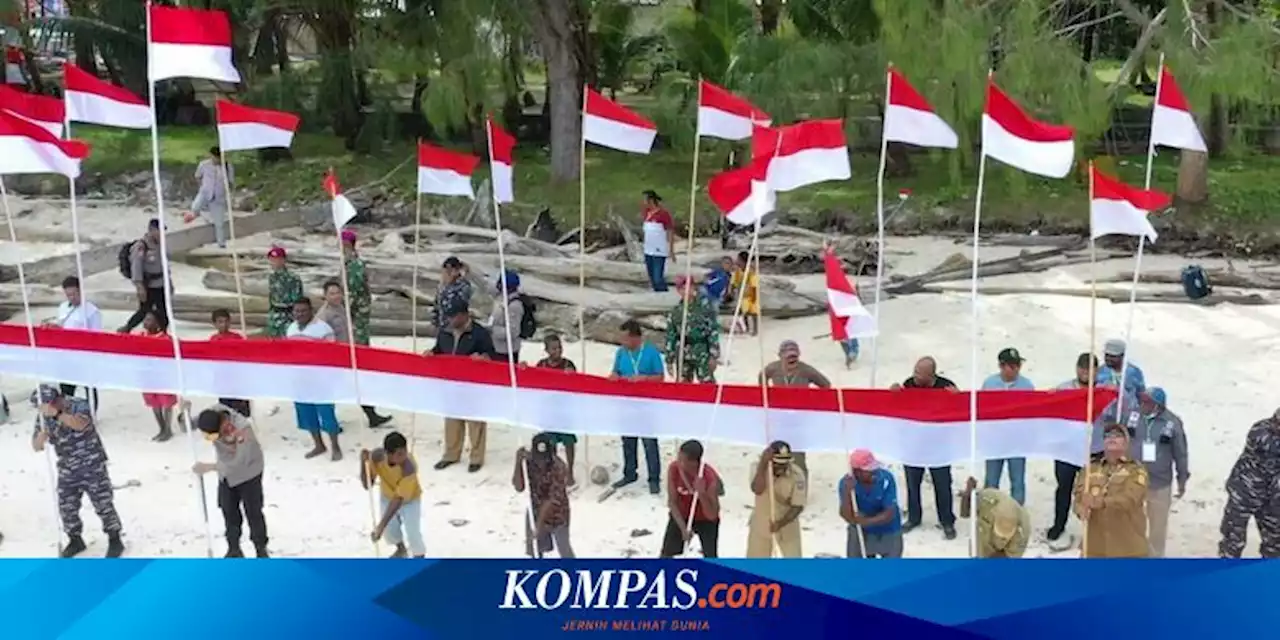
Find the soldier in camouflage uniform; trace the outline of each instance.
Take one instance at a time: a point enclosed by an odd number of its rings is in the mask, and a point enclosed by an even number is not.
[[[674,373],[678,368],[681,382],[715,382],[714,374],[720,354],[719,349],[720,327],[718,309],[708,298],[698,295],[691,280],[681,277],[676,284],[683,299],[668,313],[667,322],[666,354],[665,358],[668,369]],[[685,334],[682,345],[680,333],[683,326]],[[686,319],[685,312],[686,304],[688,308]]]
[[[1280,557],[1280,408],[1272,416],[1254,424],[1247,434],[1245,446],[1226,482],[1227,500],[1221,526],[1222,539],[1219,545],[1219,556],[1223,558],[1239,558],[1245,548],[1247,527],[1250,516],[1254,516],[1261,537],[1260,556],[1264,558]]]
[[[303,289],[301,279],[287,268],[285,248],[276,246],[270,249],[267,255],[272,268],[268,278],[269,294],[269,308],[267,317],[266,336],[272,338],[284,338],[288,327],[292,322],[292,308],[294,303],[303,297]]]
[[[365,262],[359,256],[356,249],[357,234],[349,229],[342,232],[342,239],[345,269],[347,278],[349,303],[352,320],[352,331],[355,344],[368,346],[370,343],[371,294],[369,289]]]
[[[977,479],[969,478],[964,492],[961,497],[961,518],[970,517],[973,494],[977,494],[977,558],[1022,558],[1026,550],[1031,530],[1030,516],[1026,509],[1009,495],[995,488],[977,489]]]
[[[57,495],[61,521],[70,541],[60,551],[61,557],[70,558],[87,549],[82,537],[83,523],[79,514],[83,494],[87,493],[109,539],[106,557],[113,558],[121,556],[125,548],[120,538],[122,525],[113,503],[113,488],[107,469],[107,455],[95,427],[88,400],[63,395],[57,385],[43,384],[32,396],[32,403],[39,407],[32,443],[35,451],[42,451],[46,443],[52,445],[57,456]]]
[[[443,316],[443,310],[461,305],[469,304],[471,298],[472,286],[465,276],[465,265],[455,256],[450,256],[443,263],[442,267],[441,284],[436,296],[433,321],[438,330],[444,330],[449,320]]]

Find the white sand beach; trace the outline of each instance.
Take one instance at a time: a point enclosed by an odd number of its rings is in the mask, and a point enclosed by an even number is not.
[[[1152,384],[1166,388],[1170,409],[1183,418],[1189,438],[1192,475],[1186,496],[1173,504],[1167,554],[1174,557],[1215,556],[1224,497],[1222,486],[1250,425],[1276,410],[1276,396],[1262,375],[1280,358],[1280,306],[1140,304],[1128,353]],[[378,446],[385,431],[367,429],[358,407],[339,407],[347,458],[338,464],[323,458],[304,460],[310,438],[295,428],[289,403],[256,401],[255,415],[267,456],[265,488],[272,552],[283,557],[370,557],[370,502],[357,481],[357,450]],[[203,557],[206,552],[206,522],[192,476],[192,443],[182,435],[163,445],[149,441],[157,428],[139,393],[103,390],[99,429],[109,454],[114,483],[138,482],[115,493],[130,557]],[[486,467],[473,475],[461,464],[442,471],[429,470],[442,450],[442,420],[435,416],[395,413],[394,427],[416,439],[415,454],[425,468],[424,528],[431,557],[511,557],[521,555],[525,496],[511,489],[513,453],[532,436],[528,430],[491,424]],[[1035,274],[991,278],[987,282],[1045,287],[1045,294],[989,296],[981,298],[981,376],[995,372],[997,351],[1013,345],[1028,359],[1022,372],[1043,389],[1073,377],[1076,355],[1089,349],[1090,300],[1051,294],[1051,288],[1088,286],[1087,264]],[[0,384],[12,407],[11,422],[0,427],[0,557],[52,557],[60,536],[46,458],[29,447],[34,411],[25,401],[36,381],[5,376]],[[586,454],[580,441],[571,530],[575,549],[581,557],[657,557],[665,520],[665,497],[650,496],[640,482],[601,504],[596,500],[601,488],[587,484],[587,465],[606,465],[615,479],[622,459],[617,438],[591,437]],[[971,385],[970,300],[967,294],[913,295],[885,301],[881,313],[878,387],[906,378],[918,356],[933,355],[944,374],[966,389]],[[725,382],[749,383],[783,338],[800,342],[803,358],[844,387],[870,386],[871,344],[864,341],[862,361],[846,372],[840,346],[821,336],[829,330],[825,315],[786,321],[764,320],[760,339],[735,337],[730,362],[720,370]],[[846,468],[844,453],[810,454],[809,506],[802,516],[805,555],[844,555],[845,526],[837,513],[836,484]],[[727,481],[720,548],[724,557],[743,556],[752,501],[747,481],[758,451],[709,441],[706,455]],[[19,243],[0,242],[0,264],[74,251],[65,204],[14,200]],[[109,204],[83,206],[80,213],[85,242],[122,242],[141,233],[150,214]],[[1030,461],[1026,492],[1035,530],[1028,557],[1076,557],[1076,551],[1051,554],[1043,535],[1052,518],[1053,462]],[[968,243],[936,238],[889,238],[891,272],[909,274],[927,270],[949,253],[969,253]],[[948,542],[937,527],[929,488],[924,489],[924,526],[906,536],[907,557],[966,557],[969,527],[962,520],[958,538]],[[1130,307],[1099,301],[1094,351],[1105,339],[1123,335]],[[175,264],[177,290],[218,295],[201,287],[202,269]],[[114,269],[87,278],[84,292],[131,289]],[[614,347],[588,343],[585,369],[591,373],[607,372]],[[90,555],[102,555],[106,542],[87,500],[83,510]],[[214,555],[224,552],[221,515],[213,504],[214,478],[207,479]],[[1188,260],[1156,255],[1145,260],[1144,269],[1176,270]],[[207,326],[180,322],[180,336],[199,339],[210,333]],[[1132,268],[1130,260],[1111,260],[1100,266],[1108,274]],[[811,291],[822,291],[821,277],[807,276],[796,281]],[[541,343],[525,343],[523,360],[541,358]],[[409,339],[374,340],[378,346],[408,349]],[[128,313],[105,312],[106,326],[120,326]],[[202,441],[194,443],[200,459],[212,460],[212,448]],[[689,425],[688,436],[707,440],[706,425]],[[572,342],[565,352],[582,367],[580,345]],[[984,256],[1013,255],[1018,249],[997,246]],[[858,283],[868,304],[873,282],[865,277]],[[957,488],[970,469],[956,465]],[[254,237],[242,241],[265,247],[270,238]],[[1219,260],[1198,260],[1205,268],[1223,266]],[[38,320],[53,314],[46,308],[32,310]],[[192,397],[196,410],[213,399]],[[1246,554],[1256,555],[1256,531]],[[673,455],[675,442],[667,441],[663,453]],[[175,209],[169,224],[181,225]],[[899,468],[899,494],[906,501]]]

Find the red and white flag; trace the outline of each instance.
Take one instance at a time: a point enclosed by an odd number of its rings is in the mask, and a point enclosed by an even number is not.
[[[216,121],[221,151],[232,151],[271,148],[289,148],[295,133],[300,123],[300,117],[292,113],[249,107],[224,100],[218,100],[215,105]]]
[[[6,110],[0,110],[0,175],[57,173],[74,179],[79,176],[81,161],[89,155],[89,145],[75,140],[61,140],[46,129],[14,115]]]
[[[832,339],[838,341],[854,338],[877,336],[878,328],[874,316],[862,305],[854,285],[845,274],[842,262],[831,248],[824,250],[824,266],[826,283],[828,311]]]
[[[25,58],[21,48],[14,46],[5,46],[5,84],[12,84],[25,85],[27,82],[23,69]]]
[[[493,196],[496,203],[501,204],[514,202],[514,179],[513,174],[514,158],[513,154],[516,143],[516,139],[502,128],[489,117],[487,121],[489,139],[490,165]]]
[[[120,128],[145,129],[151,126],[152,112],[147,102],[126,89],[101,80],[72,63],[64,63],[64,96],[66,119],[70,122],[80,122]]]
[[[1153,113],[1150,136],[1152,146],[1161,146],[1201,152],[1207,152],[1207,147],[1186,99],[1176,80],[1166,65],[1162,67]]]
[[[451,196],[463,196],[474,199],[474,192],[471,182],[471,177],[480,159],[472,155],[455,152],[420,141],[418,147],[418,193]]]
[[[776,194],[769,190],[756,176],[760,173],[752,166],[722,171],[711,178],[707,186],[709,198],[730,222],[739,225],[751,225],[764,215],[773,211],[776,205]]]
[[[29,93],[6,85],[0,85],[0,110],[39,126],[49,132],[55,137],[61,137],[66,116],[66,108],[63,100],[49,96]]]
[[[651,121],[605,97],[589,87],[585,87],[585,108],[583,113],[582,134],[587,142],[631,153],[649,154],[657,133],[657,126]]]
[[[932,106],[907,80],[899,71],[890,66],[887,75],[887,89],[888,97],[884,116],[883,133],[885,140],[925,147],[955,149],[958,145],[958,136],[949,124],[937,115]]]
[[[752,138],[752,150],[753,162],[764,167],[767,186],[773,191],[784,192],[827,181],[846,180],[851,177],[851,168],[842,119],[805,121],[776,128],[755,127]]]
[[[1149,214],[1165,209],[1173,201],[1169,195],[1155,190],[1146,190],[1125,184],[1100,172],[1095,168],[1091,169],[1092,195],[1090,206],[1091,234],[1094,239],[1109,235],[1143,236],[1152,243],[1157,239],[1157,233],[1149,219]]]
[[[1062,178],[1070,173],[1074,160],[1074,130],[1068,126],[1043,123],[1032,118],[1016,103],[998,88],[993,81],[988,81],[985,109],[982,118],[982,148],[985,155],[1027,172],[1047,177]]]
[[[751,138],[754,126],[770,126],[771,117],[746,100],[714,84],[701,80],[699,90],[699,102],[697,114],[697,135],[730,140],[743,140]]]
[[[331,209],[333,221],[336,229],[340,231],[348,222],[356,217],[357,211],[350,201],[342,193],[335,174],[331,168],[325,175],[322,185],[324,189],[332,198]]]
[[[234,83],[239,83],[241,79],[232,59],[232,30],[227,13],[223,11],[162,6],[148,4],[148,60],[149,78],[151,82],[178,77],[195,78]]]

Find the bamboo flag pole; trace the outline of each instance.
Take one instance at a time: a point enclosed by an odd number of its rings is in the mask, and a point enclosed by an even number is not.
[[[985,142],[980,152],[979,172],[975,198],[973,229],[971,284],[971,370],[969,398],[971,463],[971,472],[977,475],[979,467],[977,429],[979,372],[979,355],[980,351],[979,336],[979,249],[980,217],[983,199],[987,161]],[[970,521],[970,550],[973,558],[979,557],[977,523],[976,514]],[[993,73],[989,71],[988,77],[989,81]]]
[[[689,218],[684,270],[686,282],[691,284],[692,270],[692,256],[696,242],[696,200],[698,185],[698,172],[700,153],[700,136],[695,122],[695,142],[693,155],[689,207]],[[687,298],[683,298],[682,315],[676,359],[675,381],[683,381],[684,345],[687,336],[689,307],[689,302]],[[702,82],[699,76],[698,89],[698,99],[696,104],[701,105],[702,101]]]
[[[222,144],[221,134],[219,129],[219,158],[226,201],[226,212],[228,228],[228,247],[231,253],[234,279],[237,297],[239,317],[239,324],[242,335],[248,336],[239,254],[235,249],[236,235],[235,229],[234,200],[232,194],[232,188],[226,156]]]
[[[178,396],[185,395],[185,378],[181,346],[176,329],[176,322],[172,300],[174,290],[170,271],[171,267],[167,242],[167,229],[163,195],[163,186],[160,171],[160,155],[155,85],[149,74],[148,79],[149,104],[151,109],[151,138],[153,179],[155,191],[163,283],[167,324],[174,354]],[[209,518],[207,494],[203,476],[192,471],[199,495],[202,517],[206,532],[206,551],[208,557],[213,557],[213,530]],[[187,425],[186,432],[193,463],[199,461],[188,404],[184,403],[181,409],[182,417]],[[151,42],[151,2],[146,3],[146,28],[147,42]]]
[[[418,354],[418,307],[417,303],[421,248],[422,203],[423,199],[421,190],[415,186],[416,196],[413,244],[413,262],[411,274],[411,349],[414,354]],[[415,452],[418,412],[411,413],[409,448],[411,453]],[[418,148],[421,144],[421,137],[417,141]],[[441,331],[442,327],[437,326],[437,331]],[[444,315],[441,310],[440,315]]]
[[[79,284],[80,296],[82,309],[89,299],[87,294],[86,281],[83,264],[82,251],[78,213],[76,185],[75,177],[69,177],[69,203],[71,216],[73,240],[75,247],[76,276]],[[86,386],[85,392],[90,403],[91,415],[96,425],[98,408],[98,400],[93,388]],[[72,140],[71,121],[68,115],[64,120],[65,139]],[[9,206],[5,201],[5,207]],[[12,239],[16,242],[16,236]]]
[[[61,546],[60,540],[61,536],[59,499],[57,489],[58,485],[52,443],[46,443],[44,449],[53,509],[53,522],[55,526],[55,533],[53,537],[55,556],[59,555]],[[39,353],[34,328],[34,322],[27,288],[23,263],[20,258],[16,263],[29,345],[33,364],[39,360]],[[16,245],[17,241],[16,231],[5,185],[2,177],[0,177],[0,199],[5,217],[10,242]],[[44,424],[38,414],[34,420],[42,429]],[[76,249],[76,259],[80,260],[80,249],[77,242]],[[92,391],[86,391],[90,396],[89,400],[92,407]],[[74,194],[74,179],[72,179],[72,191]]]
[[[873,313],[877,328],[880,326],[881,303],[885,257],[884,185],[887,162],[887,133],[884,123],[887,118],[882,118],[882,136],[876,186],[877,197],[876,202],[877,228],[877,261]],[[875,389],[877,383],[878,361],[880,334],[877,329],[877,335],[872,336],[870,386]],[[886,81],[884,113],[888,113],[892,82],[891,63],[886,70]]]
[[[854,470],[849,462],[853,447],[850,447],[847,432],[847,417],[843,383],[844,374],[842,373],[837,376],[840,383],[835,389],[840,417],[841,441],[844,445],[844,451],[846,458],[846,463],[849,467],[849,477],[851,482],[857,482],[857,478],[852,475]],[[867,554],[867,549],[864,531],[862,525],[853,525],[859,538],[864,559]],[[851,505],[852,512],[856,515],[857,511],[856,492]],[[824,245],[824,250],[831,250],[829,241]],[[874,380],[871,385],[874,389]],[[806,478],[807,483],[810,478]]]
[[[580,116],[580,172],[579,189],[580,202],[579,229],[579,257],[578,274],[579,296],[585,291],[586,230],[586,152],[587,144],[584,127],[589,87],[584,83],[582,89],[582,100]],[[579,304],[577,312],[580,352],[580,371],[584,373],[588,372],[587,349],[587,338],[585,330],[585,307]],[[589,476],[591,469],[590,436],[584,433],[583,442],[584,461]]]
[[[760,253],[758,244],[763,215],[762,211],[757,210],[756,214],[753,242],[757,247],[755,258],[756,290],[755,296],[756,308],[756,326],[758,338],[759,365],[761,374],[760,380],[765,441],[770,445],[772,441],[769,419],[769,380],[763,375],[766,367],[765,350],[765,333],[763,323],[763,290],[759,285],[760,271]],[[771,471],[767,476],[771,527],[777,521],[774,476]],[[770,158],[776,158],[780,151],[784,129],[779,128],[775,148]],[[770,553],[772,558],[775,549],[782,555],[776,536],[770,531]],[[766,192],[771,192],[768,175],[768,167],[765,169],[765,184]],[[744,281],[750,281],[750,262],[747,263],[748,272],[744,274]],[[762,206],[758,202],[756,207]]]
[[[1086,404],[1086,424],[1090,425],[1086,439],[1086,454],[1081,472],[1084,476],[1081,500],[1088,500],[1090,496],[1090,471],[1092,452],[1094,409],[1097,369],[1097,360],[1093,355],[1096,342],[1097,273],[1096,266],[1096,243],[1091,232],[1089,245],[1090,251],[1090,301],[1089,352],[1091,357],[1089,367],[1088,397]],[[1081,558],[1088,558],[1088,542],[1090,526],[1086,517],[1083,528],[1081,551]],[[1093,163],[1089,162],[1089,205],[1092,209],[1094,185],[1093,176]]]

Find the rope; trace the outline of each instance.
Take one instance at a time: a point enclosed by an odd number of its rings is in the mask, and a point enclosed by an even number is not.
[[[57,484],[54,458],[51,443],[46,443],[44,449],[53,508],[55,531],[54,541],[55,557],[60,553],[61,528],[59,524],[61,520],[57,490]],[[33,362],[38,362],[39,354],[34,331],[33,319],[26,282],[23,261],[19,258],[16,263],[25,321]],[[9,204],[7,190],[0,176],[0,200],[2,204],[10,241],[16,245],[17,239],[13,218]],[[37,427],[41,427],[43,423],[37,413],[35,419]],[[77,262],[79,262],[80,250],[77,242],[76,252]],[[74,182],[71,190],[74,192]],[[46,435],[50,435],[46,428]]]

